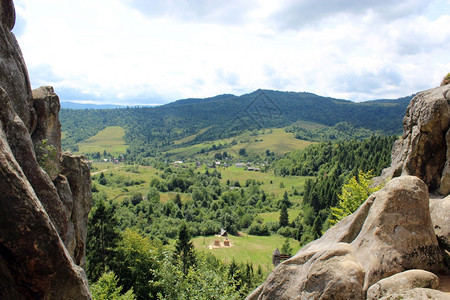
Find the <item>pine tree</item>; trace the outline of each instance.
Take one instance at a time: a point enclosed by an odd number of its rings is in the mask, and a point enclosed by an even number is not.
[[[108,263],[111,262],[115,254],[114,252],[119,238],[119,232],[117,220],[115,216],[115,208],[110,205],[106,205],[104,201],[100,200],[97,206],[91,211],[87,231],[87,244],[86,248],[87,258],[87,274],[89,279],[96,282],[107,269]]]
[[[176,242],[175,249],[176,254],[181,260],[183,272],[186,276],[190,267],[195,263],[195,256],[193,252],[194,248],[188,229],[186,222],[182,222],[180,226],[179,232],[179,236]]]
[[[280,227],[284,227],[289,225],[289,217],[287,207],[284,203],[281,208],[279,220]]]

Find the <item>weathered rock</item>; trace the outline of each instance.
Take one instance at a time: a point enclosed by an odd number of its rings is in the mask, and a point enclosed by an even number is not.
[[[430,207],[431,219],[434,226],[434,230],[440,245],[440,247],[450,252],[450,196],[448,196],[443,199],[430,199]]]
[[[12,0],[0,0],[0,7],[1,22],[0,31],[0,69],[2,73],[0,77],[0,85],[11,98],[14,110],[18,115],[25,125],[29,132],[33,131],[36,124],[36,116],[33,108],[32,101],[31,87],[27,70],[20,48],[14,35],[10,30],[14,27],[15,19],[15,15],[14,6]]]
[[[83,265],[84,242],[86,227],[86,217],[90,207],[91,195],[85,190],[90,188],[89,169],[75,158],[73,169],[66,167],[69,181],[64,181],[64,176],[58,176],[56,172],[48,171],[55,179],[62,178],[58,183],[60,195],[50,177],[38,164],[31,136],[36,126],[36,116],[31,96],[31,90],[25,65],[14,35],[10,31],[14,25],[14,7],[11,0],[0,0],[0,167],[0,299],[91,299],[84,271],[74,263],[63,242],[66,242],[76,261]],[[40,121],[35,136],[39,140],[47,139],[60,148],[60,135],[55,107],[59,107],[57,96],[51,94],[47,88],[46,96],[51,102],[45,103],[36,102],[36,107],[40,108]],[[56,167],[60,159],[58,154],[49,161]],[[75,183],[70,180],[82,180],[85,182]]]
[[[7,142],[4,130],[4,124],[0,121],[0,191],[0,251],[0,299],[90,299],[88,287],[84,272],[73,263],[51,221],[17,162]]]
[[[71,205],[69,198],[67,207],[68,211],[72,205],[72,211],[70,214],[70,219],[74,226],[75,249],[74,250],[73,257],[76,263],[84,267],[86,262],[85,255],[85,249],[87,230],[88,217],[92,204],[90,169],[87,161],[84,156],[74,155],[66,152],[62,154],[61,167],[61,172],[67,179],[68,183],[69,183],[73,201]]]
[[[364,290],[377,281],[387,276],[409,269],[421,269],[433,271],[441,270],[442,257],[434,231],[430,216],[427,186],[419,178],[411,176],[402,176],[389,181],[385,187],[372,195],[376,197],[363,226],[358,236],[352,243],[356,254],[365,271],[365,277]]]
[[[450,300],[450,295],[443,292],[431,289],[423,288],[417,288],[403,292],[392,294],[378,299],[381,300],[401,300],[415,300],[422,299],[445,300]]]
[[[33,96],[34,106],[37,116],[37,125],[32,135],[32,139],[35,146],[36,154],[45,166],[46,171],[53,181],[55,180],[59,173],[59,158],[61,154],[61,125],[59,119],[60,102],[52,87],[46,86],[33,90],[32,94]]]
[[[412,270],[405,271],[383,279],[379,281],[370,287],[367,292],[367,300],[372,300],[379,299],[385,296],[391,295],[393,294],[402,293],[415,288],[425,288],[436,289],[439,283],[438,277],[434,274],[430,272],[416,269]]]
[[[391,166],[383,171],[382,179],[388,179],[402,175],[413,175],[422,179],[427,185],[431,193],[436,191],[445,196],[450,192],[450,141],[448,132],[450,123],[449,102],[444,96],[450,88],[447,84],[446,86],[438,87],[422,92],[412,99],[407,109],[406,115],[403,120],[403,137],[395,143],[392,152]]]
[[[434,271],[441,270],[442,258],[430,219],[427,187],[423,181],[414,176],[403,176],[391,180],[384,188],[370,196],[362,206],[353,214],[346,218],[330,229],[319,239],[305,246],[292,258],[279,265],[268,278],[265,283],[250,295],[247,299],[363,299],[368,287],[381,279],[406,270],[419,268]]]

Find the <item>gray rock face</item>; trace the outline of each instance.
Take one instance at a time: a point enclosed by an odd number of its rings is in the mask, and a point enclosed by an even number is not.
[[[450,251],[450,196],[448,196],[443,199],[430,199],[430,208],[431,218],[434,226],[434,230],[440,245],[444,250]]]
[[[10,31],[14,25],[14,7],[11,0],[0,0],[0,177],[0,299],[91,299],[84,270],[73,262],[83,265],[87,217],[91,204],[89,167],[78,157],[66,158],[67,163],[60,167],[60,131],[57,116],[59,109],[59,100],[50,87],[37,90],[35,106],[39,113],[39,121],[37,125],[31,90],[25,65],[14,35]],[[54,157],[46,156],[53,167],[48,173],[40,167],[31,135],[39,143],[44,139],[57,149]],[[58,175],[60,169],[64,175]],[[51,179],[55,180],[57,189]]]
[[[399,272],[417,268],[433,271],[441,270],[442,258],[430,219],[427,187],[423,181],[414,176],[403,176],[391,180],[384,188],[370,196],[366,202],[353,214],[349,216],[330,229],[319,239],[305,246],[292,258],[279,265],[269,276],[265,283],[250,295],[247,299],[364,299],[367,289],[379,280]]]
[[[1,55],[0,64],[0,70],[2,70],[2,76],[0,76],[0,85],[13,100],[12,105],[15,111],[23,122],[27,129],[32,132],[36,124],[36,117],[32,102],[31,87],[27,70],[20,48],[14,35],[10,30],[14,27],[15,19],[15,12],[12,0],[0,0],[0,7],[1,22],[0,31],[0,51]]]
[[[41,87],[32,91],[34,104],[34,108],[37,114],[37,125],[32,135],[32,139],[35,146],[36,154],[39,158],[47,157],[46,161],[42,161],[46,164],[46,171],[53,181],[55,180],[59,173],[59,168],[60,164],[58,159],[61,155],[61,125],[59,119],[59,114],[60,106],[59,97],[54,92],[52,87],[46,86],[48,87]]]
[[[409,271],[402,272],[381,280],[376,283],[369,288],[367,294],[367,300],[374,300],[379,299],[383,297],[388,296],[393,294],[402,293],[415,288],[423,288],[436,289],[439,283],[438,277],[433,273],[422,270],[407,270]]]
[[[85,255],[85,249],[87,230],[88,217],[92,204],[91,184],[90,175],[90,170],[87,160],[82,156],[75,156],[67,152],[62,155],[61,172],[67,179],[69,185],[73,201],[73,204],[69,204],[66,206],[68,211],[72,206],[72,212],[69,212],[72,225],[73,223],[74,231],[75,246],[73,254],[71,253],[76,263],[84,267],[86,262]],[[68,194],[65,198],[71,198]]]
[[[447,84],[446,86],[438,87],[422,92],[412,99],[407,109],[406,115],[403,120],[403,137],[395,143],[392,152],[392,161],[391,166],[383,171],[382,179],[388,179],[402,175],[413,175],[422,179],[427,185],[431,193],[436,191],[445,196],[450,192],[450,135],[449,131],[450,117],[448,100],[444,96],[450,88]]]

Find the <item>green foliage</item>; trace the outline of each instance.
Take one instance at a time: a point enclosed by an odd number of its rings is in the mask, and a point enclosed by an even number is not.
[[[292,248],[290,244],[289,238],[286,238],[284,244],[282,245],[281,252],[283,254],[292,255]]]
[[[107,204],[104,200],[96,196],[95,198],[94,206],[90,212],[87,230],[86,252],[87,260],[87,268],[86,270],[88,278],[92,281],[97,281],[100,277],[108,268],[115,254],[117,243],[119,239],[119,230],[117,220],[115,214],[115,207]]]
[[[128,290],[126,293],[122,294],[121,292],[123,288],[120,286],[118,286],[118,279],[115,274],[111,271],[104,273],[98,280],[98,281],[91,285],[90,288],[91,293],[94,300],[134,300],[136,299],[132,289]]]
[[[155,271],[158,266],[158,248],[151,244],[149,239],[130,229],[125,229],[121,234],[121,239],[118,243],[116,250],[116,254],[114,258],[114,263],[111,269],[116,273],[119,278],[119,284],[123,286],[125,290],[133,289],[137,299],[147,299],[156,293],[149,284],[149,282],[155,279]]]
[[[202,100],[196,99],[187,99],[157,107],[93,110],[84,110],[62,109],[60,115],[62,130],[66,133],[62,143],[65,150],[76,150],[76,144],[93,136],[107,127],[114,126],[119,126],[125,129],[124,141],[129,145],[126,155],[129,159],[155,156],[166,150],[179,146],[173,142],[195,135],[195,138],[185,140],[185,145],[191,145],[206,141],[221,139],[239,135],[244,131],[250,131],[263,128],[280,128],[301,120],[332,126],[341,122],[347,122],[356,128],[363,127],[373,131],[381,130],[385,133],[390,134],[401,132],[402,128],[401,120],[411,97],[394,100],[375,101],[363,103],[354,103],[347,101],[322,97],[308,93],[279,92],[267,90],[263,92],[280,108],[280,113],[270,113],[270,117],[255,122],[252,113],[242,114],[257,98],[262,91],[258,91],[238,97],[231,95],[223,95]],[[230,124],[230,120],[235,120],[238,115],[240,121]]]
[[[57,160],[56,155],[57,155],[57,151],[55,147],[49,143],[47,139],[44,139],[39,143],[35,145],[35,149],[36,157],[37,161],[41,167],[47,174],[51,174],[55,172],[55,166],[54,162]]]
[[[448,73],[443,79],[440,85],[443,86],[449,84],[450,84],[450,73]]]
[[[375,131],[359,127],[357,128],[350,123],[346,122],[340,122],[331,127],[306,128],[299,126],[294,125],[286,128],[286,132],[290,132],[294,133],[295,137],[298,139],[317,142],[338,141],[358,139],[363,139],[368,138],[372,136],[378,136],[383,135],[384,132],[379,130]]]
[[[352,177],[342,188],[342,192],[339,196],[338,194],[339,202],[337,206],[331,208],[332,216],[330,223],[334,225],[345,217],[353,213],[371,194],[380,189],[381,189],[382,185],[372,186],[373,182],[372,181],[373,175],[371,171],[365,172],[360,171],[357,176]]]
[[[288,226],[289,222],[289,217],[287,207],[285,204],[283,204],[280,211],[279,223],[280,227],[283,227]]]
[[[187,226],[186,222],[182,222],[179,231],[178,239],[177,239],[175,247],[175,253],[177,257],[181,260],[183,273],[186,275],[190,267],[195,264],[195,257],[193,253],[194,249],[189,232]]]

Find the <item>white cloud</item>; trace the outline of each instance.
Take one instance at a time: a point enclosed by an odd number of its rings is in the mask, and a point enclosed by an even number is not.
[[[449,14],[450,2],[442,0],[430,1],[412,0],[397,2],[382,0],[277,1],[265,0],[233,1],[101,0],[31,0],[15,1],[18,20],[16,31],[30,74],[33,88],[47,84],[52,85],[63,100],[88,100],[131,104],[162,103],[188,97],[206,97],[224,93],[242,94],[261,88],[297,91],[310,91],[321,95],[358,100],[403,96],[437,85],[450,68],[448,53],[450,42]]]

